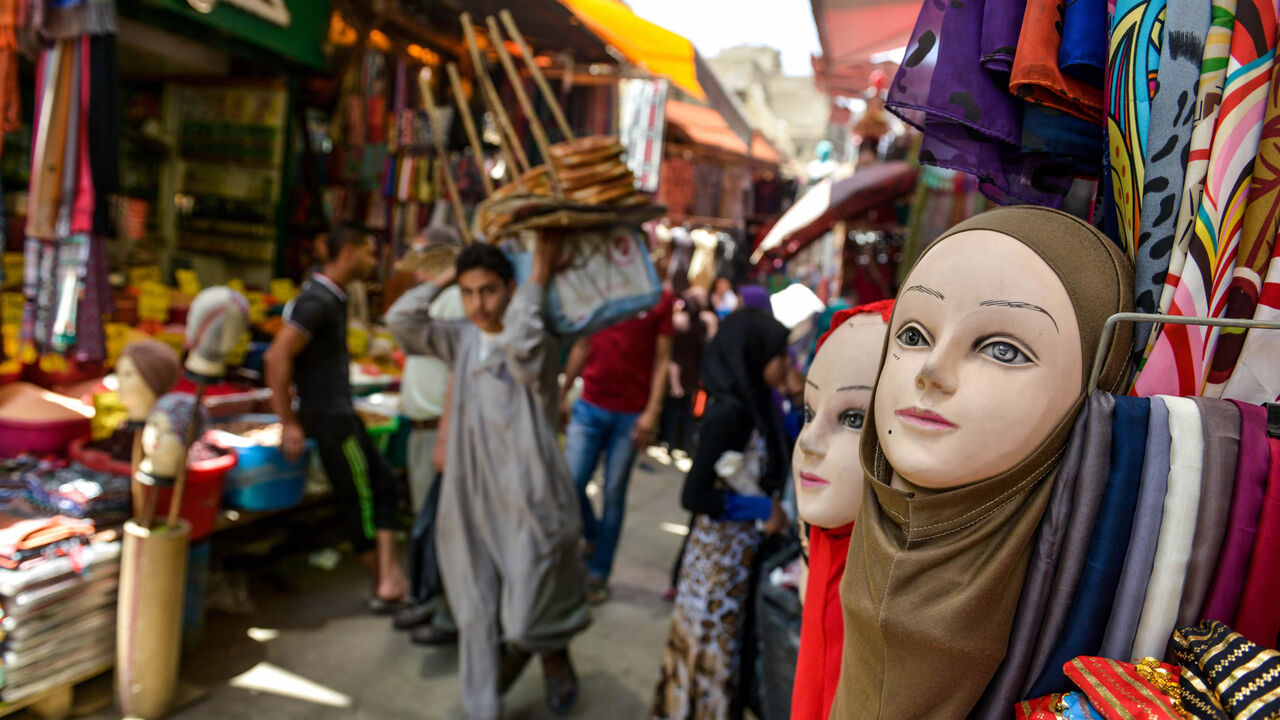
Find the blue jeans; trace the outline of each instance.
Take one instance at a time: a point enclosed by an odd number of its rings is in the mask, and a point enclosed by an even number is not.
[[[631,435],[640,413],[622,413],[605,410],[580,399],[574,404],[567,432],[566,451],[568,463],[578,489],[585,539],[595,544],[595,550],[588,563],[589,575],[600,580],[607,580],[610,575],[622,529],[629,478],[636,454]],[[585,491],[603,454],[605,464],[603,516],[597,518]]]

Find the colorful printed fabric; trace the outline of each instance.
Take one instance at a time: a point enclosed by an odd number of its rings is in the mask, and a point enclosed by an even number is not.
[[[1173,635],[1173,652],[1182,663],[1182,698],[1184,706],[1197,718],[1229,718],[1233,720],[1263,720],[1280,716],[1280,652],[1254,644],[1218,621],[1204,621],[1198,627],[1182,627]]]
[[[1237,0],[1212,0],[1211,22],[1206,36],[1197,91],[1196,114],[1186,161],[1183,184],[1168,267],[1156,312],[1166,313],[1172,302],[1194,233],[1194,221],[1199,205],[1208,164],[1210,148],[1225,81]],[[1158,334],[1151,334],[1144,357],[1150,354]]]
[[[1111,183],[1118,224],[1118,242],[1131,259],[1135,254],[1135,245],[1140,233],[1141,206],[1144,183],[1144,151],[1148,135],[1151,96],[1159,64],[1165,0],[1120,0],[1117,4],[1111,27],[1109,63],[1109,77],[1107,83],[1107,121]]]
[[[1008,90],[1026,101],[1058,109],[1099,125],[1103,124],[1102,86],[1093,86],[1064,74],[1059,65],[1059,51],[1063,44],[1064,6],[1057,0],[1028,0]]]
[[[1108,10],[1106,0],[1065,0],[1061,47],[1059,51],[1058,63],[1065,74],[1093,86],[1103,87],[1108,51],[1106,39],[1108,20]]]
[[[1133,664],[1100,657],[1080,656],[1065,664],[1063,671],[1084,693],[1091,706],[1106,720],[1182,720],[1169,695],[1148,681]],[[1175,683],[1179,677],[1178,667],[1161,663],[1161,667]]]
[[[1238,250],[1237,262],[1227,294],[1225,318],[1252,318],[1257,309],[1262,285],[1280,233],[1280,62],[1273,65],[1266,112],[1244,214],[1244,227]],[[1259,403],[1274,399],[1270,396],[1253,399],[1232,393],[1240,391],[1230,384],[1247,339],[1247,331],[1223,328],[1214,354],[1209,377],[1210,388],[1223,384],[1219,395]],[[1248,375],[1241,372],[1242,379]]]
[[[1185,158],[1189,148],[1196,110],[1197,87],[1201,72],[1201,55],[1210,22],[1211,0],[1186,0],[1167,7],[1162,41],[1158,88],[1151,101],[1151,120],[1144,159],[1145,177],[1140,215],[1141,227],[1136,246],[1135,312],[1155,313],[1163,287],[1174,244],[1178,206],[1185,175]],[[1151,331],[1151,325],[1144,323],[1135,326],[1133,347],[1135,367],[1145,354]]]
[[[1185,266],[1168,312],[1176,316],[1221,317],[1225,310],[1227,288],[1234,273],[1236,255],[1243,228],[1244,212],[1265,111],[1276,45],[1276,11],[1272,0],[1241,0],[1236,16],[1222,101],[1210,149],[1205,185]],[[1204,388],[1210,358],[1219,333],[1216,328],[1187,325],[1165,325],[1134,385],[1138,394],[1199,395]]]
[[[1022,101],[1010,94],[998,75],[983,69],[983,63],[1001,63],[990,46],[987,58],[983,56],[984,23],[990,22],[986,43],[999,44],[997,22],[1019,16],[1016,6],[994,5],[988,14],[987,2],[1000,3],[1008,0],[932,0],[923,4],[904,59],[889,90],[886,107],[909,123],[924,131],[919,157],[923,164],[958,170],[978,177],[983,194],[1000,203],[1024,202],[1060,208],[1077,174],[1071,164],[1047,154],[1023,153]]]

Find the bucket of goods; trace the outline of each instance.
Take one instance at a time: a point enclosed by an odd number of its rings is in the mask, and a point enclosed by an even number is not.
[[[237,454],[238,464],[227,476],[223,500],[228,508],[250,511],[278,510],[294,506],[302,500],[311,456],[316,443],[309,439],[301,456],[295,460],[287,459],[281,449],[283,426],[277,416],[265,414],[248,414],[221,419],[212,425],[209,434],[217,443],[233,450]]]

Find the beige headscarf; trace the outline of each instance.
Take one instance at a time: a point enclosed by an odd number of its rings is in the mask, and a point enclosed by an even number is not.
[[[1036,252],[1062,281],[1072,302],[1082,339],[1082,375],[1078,400],[1042,445],[1006,473],[961,488],[942,492],[899,490],[889,486],[893,473],[879,445],[873,416],[862,433],[861,457],[866,481],[862,508],[853,533],[841,592],[845,619],[845,644],[840,684],[831,717],[835,719],[964,718],[974,706],[1003,658],[1026,569],[1032,540],[1051,493],[1056,472],[1075,419],[1085,400],[1085,386],[1105,319],[1132,308],[1132,271],[1126,259],[1106,236],[1074,216],[1045,208],[1022,206],[992,210],[955,226],[943,238],[970,230],[991,230],[1010,236]],[[1115,391],[1126,378],[1130,329],[1125,325],[1115,334],[1098,387]]]

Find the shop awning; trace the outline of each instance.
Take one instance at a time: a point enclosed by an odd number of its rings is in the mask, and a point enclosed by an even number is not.
[[[777,165],[784,159],[768,140],[758,131],[751,131],[749,146],[731,126],[722,113],[716,109],[675,100],[668,100],[666,106],[667,123],[678,128],[695,144],[765,163]]]
[[[879,64],[877,56],[906,46],[921,8],[921,0],[810,0],[823,54],[813,58],[815,82],[832,94],[854,95],[866,89],[866,76]]]
[[[694,46],[689,40],[660,26],[645,20],[634,14],[629,7],[619,0],[559,0],[592,31],[625,56],[628,61],[653,73],[667,78],[686,92],[698,99],[706,99],[706,94],[699,80]]]
[[[806,192],[778,221],[754,251],[751,260],[754,265],[771,253],[789,256],[828,231],[836,221],[855,218],[913,191],[918,170],[904,160],[867,166],[840,180],[823,180]]]

